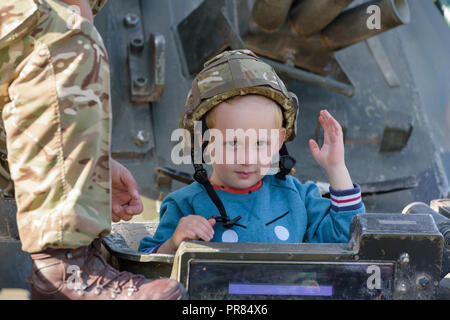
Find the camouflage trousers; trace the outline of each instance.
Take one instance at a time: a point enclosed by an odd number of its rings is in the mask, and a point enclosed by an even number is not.
[[[18,210],[17,215],[18,228],[23,250],[32,253],[39,252],[47,248],[75,248],[89,244],[94,238],[108,234],[111,228],[110,134],[111,127],[110,82],[108,57],[101,37],[92,24],[69,6],[59,0],[2,0],[0,7],[0,102],[4,133],[1,137],[6,140],[7,158],[11,180],[13,181]],[[6,33],[2,28],[10,28],[12,32]]]

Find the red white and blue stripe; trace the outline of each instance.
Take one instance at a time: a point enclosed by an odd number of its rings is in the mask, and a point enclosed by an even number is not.
[[[332,208],[335,212],[356,210],[362,207],[362,201],[360,187],[358,184],[354,184],[354,188],[346,190],[335,190],[330,187],[330,197],[332,205]]]

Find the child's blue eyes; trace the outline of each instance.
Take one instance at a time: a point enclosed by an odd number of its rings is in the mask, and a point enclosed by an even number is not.
[[[226,141],[227,146],[233,147],[237,147],[239,145],[238,141],[228,141],[227,143]],[[268,143],[265,141],[258,141],[256,144],[257,147],[261,147],[266,145]]]
[[[259,147],[266,145],[266,141],[258,141],[257,144],[258,148]]]

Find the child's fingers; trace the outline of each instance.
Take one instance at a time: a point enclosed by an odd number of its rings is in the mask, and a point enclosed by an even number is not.
[[[328,128],[327,132],[329,140],[333,143],[337,141],[337,139],[341,138],[343,134],[342,132],[342,128],[339,123],[328,111],[324,110],[323,114],[326,118],[326,120],[325,120],[328,124]]]
[[[216,224],[216,220],[213,218],[211,218],[207,220],[211,226],[212,227]]]
[[[215,219],[211,218],[207,220],[207,219],[201,216],[194,216],[197,220],[198,218],[198,226],[202,228],[203,230],[209,234],[214,234],[214,231],[212,227],[215,223]],[[213,221],[210,221],[211,220]]]
[[[206,241],[210,241],[214,235],[214,231],[210,223],[204,217],[196,215],[189,215],[181,219],[179,224],[180,230],[189,230],[195,233],[196,239],[200,238]]]
[[[207,221],[205,221],[207,225],[205,225],[203,221],[195,221],[194,223],[186,227],[190,230],[195,233],[196,236],[195,239],[201,238],[205,241],[209,241],[213,238],[214,232],[211,227]]]
[[[205,235],[211,240],[214,235],[214,231],[210,223],[205,219],[198,225],[198,226]],[[205,238],[204,240],[206,241]]]
[[[332,137],[332,132],[331,134],[332,129],[330,121],[330,119],[327,114],[326,110],[322,110],[320,113],[319,117],[319,121],[321,124],[324,130],[324,144],[328,144],[331,141]]]
[[[329,112],[325,110],[326,118],[327,116],[328,121],[333,128],[334,130],[341,131],[342,129],[339,123]]]
[[[327,119],[324,113],[322,112],[320,112],[319,117],[319,121],[320,123],[324,129],[325,130],[327,129],[328,125]]]
[[[319,154],[320,150],[318,145],[315,140],[311,139],[310,138],[309,143],[310,150],[314,158]]]
[[[199,238],[205,241],[210,241],[212,239],[213,235],[199,226],[196,227],[195,232],[197,236],[197,238]]]
[[[194,230],[188,230],[190,229],[184,231],[187,241],[188,240],[197,240],[198,238],[197,232]]]

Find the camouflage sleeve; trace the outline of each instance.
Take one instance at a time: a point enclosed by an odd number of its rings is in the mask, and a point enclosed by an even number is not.
[[[3,0],[0,4],[0,116],[3,112],[4,106],[11,101],[8,92],[9,86],[15,75],[17,66],[32,49],[32,45],[29,40],[23,39],[28,32],[37,24],[38,20],[44,13],[33,0]],[[0,197],[7,196],[13,196],[13,184],[11,180],[7,158],[7,151],[5,127],[1,117],[0,118]]]
[[[9,178],[14,184],[14,194],[17,204],[17,222],[23,250],[30,253],[39,252],[48,248],[74,248],[87,245],[94,239],[108,234],[111,229],[111,183],[109,163],[110,157],[111,110],[110,95],[110,77],[108,56],[101,37],[95,27],[80,15],[75,15],[71,8],[59,0],[0,0],[0,9],[5,10],[7,15],[0,14],[0,34],[5,35],[6,45],[0,52],[0,101],[2,125],[0,121],[0,149],[2,148],[1,139],[6,140]],[[33,18],[33,3],[45,7],[46,16],[39,16],[37,24],[19,39],[12,37],[28,16]],[[4,189],[2,183],[2,172],[0,167],[0,189]],[[29,14],[25,14],[28,4],[32,5]],[[15,24],[3,24],[6,18]],[[22,9],[12,10],[22,3]]]
[[[92,10],[93,14],[96,15],[102,8],[105,4],[106,4],[107,0],[89,0]]]
[[[0,7],[0,49],[4,48],[23,36],[28,33],[30,29],[36,24],[41,13],[37,5],[31,0],[2,0]]]

